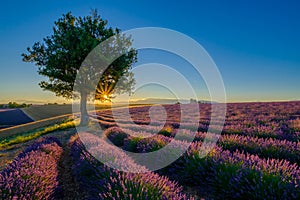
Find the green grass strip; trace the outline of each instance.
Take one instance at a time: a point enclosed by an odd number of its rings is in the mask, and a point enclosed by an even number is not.
[[[70,128],[74,128],[78,123],[78,121],[71,120],[71,122],[69,118],[69,120],[63,122],[59,124],[55,124],[47,127],[24,133],[11,137],[9,137],[5,139],[0,142],[0,150],[2,150],[15,144],[23,143],[39,137],[48,133],[56,131],[63,130]]]

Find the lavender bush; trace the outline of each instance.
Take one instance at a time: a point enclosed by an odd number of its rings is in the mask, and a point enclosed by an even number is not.
[[[202,144],[198,142],[193,144],[188,152],[180,159],[165,169],[163,169],[161,173],[167,174],[177,180],[181,180],[184,184],[209,185],[215,193],[215,196],[220,198],[251,199],[296,199],[300,197],[299,183],[300,177],[300,170],[298,164],[292,164],[285,160],[267,159],[262,159],[257,156],[246,153],[234,152],[223,150],[219,147],[217,147],[204,158],[199,157],[199,149]]]
[[[297,164],[293,164],[286,160],[270,159],[263,159],[255,155],[237,151],[231,152],[227,150],[217,147],[204,158],[199,157],[199,152],[202,142],[195,142],[190,147],[189,151],[173,164],[164,169],[160,170],[160,173],[168,176],[186,185],[193,184],[202,186],[209,185],[216,192],[215,196],[222,198],[225,196],[232,198],[265,199],[263,198],[282,199],[296,199],[299,197],[300,169]],[[160,135],[154,137],[141,139],[137,140],[133,137],[128,137],[123,148],[128,150],[128,145],[132,139],[136,145],[134,150],[141,153],[154,151],[162,147],[171,141],[171,138]],[[176,149],[180,149],[180,143],[187,145],[178,140]],[[288,144],[286,140],[280,144]]]
[[[55,191],[58,186],[58,161],[63,151],[59,142],[59,141],[53,138],[45,138],[30,146],[22,153],[9,165],[1,172],[0,177],[0,195],[1,199],[54,199],[55,195]]]
[[[84,199],[156,199],[191,199],[182,193],[182,188],[175,182],[171,181],[166,177],[159,176],[159,175],[152,172],[135,174],[136,173],[123,172],[110,168],[96,160],[86,149],[78,138],[73,141],[71,145],[71,157],[74,163],[73,166],[73,173],[76,180],[79,184],[84,194]],[[125,155],[118,151],[104,151],[109,153],[119,154],[114,156],[119,159],[114,160],[122,166],[126,161],[126,165],[133,168],[144,168],[136,164],[129,158],[125,158]],[[85,141],[91,141],[91,144],[95,145],[94,150],[96,146],[101,143],[94,142],[96,136],[89,135],[85,135]],[[110,155],[100,155],[104,158]]]

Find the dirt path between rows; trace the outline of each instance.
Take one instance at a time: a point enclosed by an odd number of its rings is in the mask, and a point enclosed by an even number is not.
[[[69,145],[64,145],[64,150],[59,162],[59,166],[58,170],[59,176],[58,174],[59,182],[59,190],[57,195],[57,199],[70,200],[79,200],[83,199],[82,194],[81,192],[80,194],[80,188],[76,182],[73,175],[72,170],[72,161],[70,155],[70,149]]]

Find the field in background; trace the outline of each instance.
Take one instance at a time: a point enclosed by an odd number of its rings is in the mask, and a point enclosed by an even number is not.
[[[14,126],[31,122],[34,120],[32,119],[25,114],[21,109],[15,108],[13,109],[0,109],[0,130],[6,128],[13,126]]]
[[[22,108],[22,111],[35,121],[45,119],[62,115],[71,114],[72,114],[72,104],[66,104],[62,105],[34,105],[30,107],[26,108]],[[96,110],[105,109],[111,108],[111,105],[107,104],[108,105],[104,104],[102,105],[99,104],[94,106]],[[113,106],[114,108],[123,107],[124,107],[124,104],[117,104]],[[133,104],[129,106],[131,107],[135,106],[139,106],[148,105],[146,104]],[[91,111],[94,109],[92,105],[88,105],[87,108],[87,109]]]
[[[24,113],[25,113],[34,120],[40,120],[58,116],[68,114],[72,114],[72,104],[66,104],[62,105],[34,105],[30,107],[22,109]],[[110,107],[110,105],[98,105],[94,108],[99,109],[111,108]],[[88,109],[92,109],[91,105]]]
[[[174,141],[174,150],[183,149],[188,138],[195,137],[187,151],[169,166],[154,172],[143,174],[124,173],[112,170],[101,163],[91,156],[78,137],[74,129],[70,129],[66,132],[54,132],[47,134],[56,137],[63,135],[62,146],[53,139],[47,139],[40,143],[34,143],[36,139],[10,146],[2,157],[13,158],[8,153],[33,143],[36,144],[26,150],[10,165],[0,174],[5,177],[4,184],[0,186],[0,191],[8,198],[15,196],[33,194],[22,185],[24,177],[30,176],[29,185],[37,189],[37,194],[47,196],[58,194],[70,199],[106,199],[112,197],[111,199],[149,199],[153,200],[164,199],[188,200],[190,196],[201,199],[300,199],[300,102],[282,102],[278,103],[240,103],[228,104],[226,119],[222,134],[213,150],[204,158],[200,157],[199,151],[205,136],[210,142],[217,136],[213,134],[207,134],[211,112],[211,104],[199,104],[200,111],[199,126],[189,122],[196,118],[192,110],[185,117],[185,121],[181,122],[180,106],[188,107],[192,105],[163,105],[167,115],[165,122],[159,110],[151,109],[151,120],[148,106],[141,106],[130,109],[130,116],[134,123],[130,123],[128,117],[122,108],[112,112],[108,109],[99,111],[91,115],[94,123],[99,124],[106,132],[99,138],[95,134],[85,133],[85,142],[91,150],[103,150],[96,155],[105,158],[109,157],[119,166],[141,169],[145,167],[142,160],[134,160],[121,150],[137,153],[143,153],[156,151]],[[162,154],[153,164],[164,162],[167,155]],[[46,170],[43,177],[34,169],[41,169]],[[102,141],[109,140],[116,146],[111,147]],[[45,169],[46,156],[52,161]],[[40,189],[46,184],[50,189]],[[76,134],[70,141],[65,140]],[[95,133],[92,126],[91,133]]]
[[[5,109],[5,111],[0,112],[0,143],[2,139],[24,133],[55,124],[59,123],[71,117],[73,117],[72,112],[72,104],[60,105],[55,105],[45,105],[33,106],[28,108],[24,108],[24,111],[20,109]],[[93,113],[94,109],[98,111],[105,109],[110,109],[112,105],[105,104],[101,105],[94,105],[96,106],[88,105],[87,110]],[[112,109],[116,109],[127,106],[124,104],[114,104]],[[135,104],[129,105],[129,107],[138,107],[146,105]],[[79,106],[75,112],[73,113],[79,113]],[[13,113],[9,115],[9,116],[5,113]],[[13,115],[14,112],[17,115]],[[24,121],[25,118],[28,121]],[[78,117],[76,114],[76,118]]]

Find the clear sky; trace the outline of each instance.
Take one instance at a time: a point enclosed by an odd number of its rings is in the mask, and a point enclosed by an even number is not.
[[[1,1],[0,12],[0,103],[11,101],[26,102],[62,102],[63,98],[56,98],[52,93],[42,91],[37,84],[44,78],[37,74],[35,65],[22,62],[21,53],[26,52],[27,47],[52,33],[53,22],[57,20],[64,13],[70,11],[77,16],[89,15],[91,8],[96,8],[101,16],[109,21],[109,25],[126,30],[133,28],[152,26],[173,29],[189,36],[201,44],[211,56],[217,65],[222,75],[227,93],[228,101],[259,101],[282,100],[300,100],[300,11],[300,1],[192,1],[145,1],[135,0],[131,1],[71,0],[61,0],[17,1]],[[146,61],[159,62],[154,52],[150,52],[143,58],[143,51],[139,56],[141,63]],[[198,97],[206,99],[199,88]],[[192,72],[187,70],[187,76],[192,76]],[[178,60],[176,67],[180,68]]]

